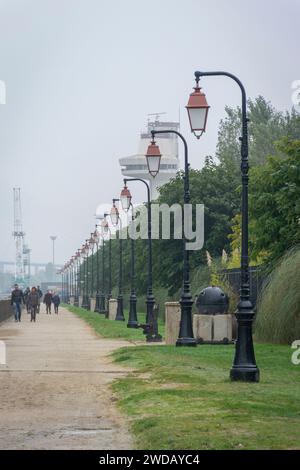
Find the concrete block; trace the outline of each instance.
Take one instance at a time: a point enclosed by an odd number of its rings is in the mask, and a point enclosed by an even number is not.
[[[224,339],[228,339],[228,341],[232,341],[232,315],[224,314],[222,315],[216,315],[212,318],[214,318],[214,327],[213,340],[216,341],[223,341]]]
[[[175,344],[178,338],[180,326],[181,311],[179,302],[165,302],[165,340],[166,344]]]
[[[109,302],[109,306],[108,319],[113,320],[115,320],[117,313],[117,300],[115,299],[110,299]]]
[[[193,328],[194,336],[196,339],[200,339],[204,341],[212,341],[213,323],[213,317],[212,315],[208,315],[194,314],[193,319]]]

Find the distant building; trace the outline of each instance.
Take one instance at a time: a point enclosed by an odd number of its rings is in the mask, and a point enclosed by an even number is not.
[[[119,161],[122,173],[124,176],[141,178],[146,180],[150,183],[151,198],[155,200],[158,196],[157,188],[163,185],[176,175],[176,173],[179,169],[178,142],[178,137],[174,134],[163,134],[155,136],[155,140],[159,146],[162,155],[159,174],[154,178],[149,174],[145,155],[151,138],[151,129],[162,130],[174,130],[178,131],[180,126],[178,122],[160,122],[157,115],[155,121],[148,122],[147,131],[140,134],[140,140],[137,153],[130,156],[120,158]]]

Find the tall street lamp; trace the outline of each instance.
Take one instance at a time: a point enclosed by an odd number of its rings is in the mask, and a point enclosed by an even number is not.
[[[176,342],[176,346],[191,346],[195,347],[197,343],[194,337],[193,332],[192,311],[193,299],[190,287],[190,276],[189,253],[186,246],[187,241],[184,229],[183,240],[183,288],[180,301],[181,311],[181,319],[180,323],[179,336]],[[184,192],[183,197],[184,205],[190,203],[189,174],[188,147],[185,138],[178,132],[174,130],[152,130],[152,141],[148,148],[146,156],[149,172],[156,175],[159,171],[160,161],[157,156],[160,152],[154,140],[154,136],[157,134],[167,134],[172,133],[177,135],[182,141],[184,145]],[[149,171],[151,167],[152,173]]]
[[[93,298],[94,288],[94,249],[95,243],[94,236],[94,232],[92,232],[89,241],[89,247],[91,251],[91,284],[90,293],[90,297]]]
[[[106,313],[105,296],[105,242],[104,237],[103,224],[105,216],[101,215],[97,217],[101,222],[99,225],[102,242],[101,258],[102,262],[102,268],[101,283],[100,306],[100,313]]]
[[[100,313],[100,290],[99,271],[99,242],[100,238],[98,230],[98,226],[96,223],[94,234],[94,238],[96,245],[96,299],[94,312],[99,313]]]
[[[78,279],[79,273],[79,266],[80,254],[80,250],[77,250],[75,254],[75,293],[74,302],[74,306],[79,306],[79,277]]]
[[[248,240],[248,182],[249,178],[248,174],[249,170],[248,153],[248,127],[246,91],[242,83],[237,77],[230,73],[222,71],[204,72],[195,71],[196,85],[193,92],[190,96],[187,108],[191,127],[191,131],[195,133],[199,138],[205,131],[208,111],[208,106],[204,106],[203,95],[199,86],[200,77],[211,76],[225,76],[230,78],[236,82],[241,90],[242,102],[242,136],[240,137],[241,145],[241,163],[242,197],[241,206],[242,218],[241,263],[240,292],[240,299],[237,308],[236,315],[238,326],[237,338],[234,361],[230,373],[230,380],[252,382],[259,382],[259,370],[256,364],[253,342],[252,332],[252,328],[254,317],[254,311],[250,296],[249,269]]]
[[[78,282],[77,280],[78,286],[78,305],[79,307],[83,306],[80,304],[80,297],[81,299],[81,304],[83,299],[82,280],[82,248],[80,248],[76,251],[78,251],[78,267],[77,276]]]
[[[52,241],[52,261],[54,267],[55,264],[55,241],[57,238],[57,236],[50,236],[50,238]]]
[[[155,299],[153,293],[153,277],[152,273],[153,269],[152,254],[152,229],[151,210],[151,206],[150,189],[148,184],[145,180],[138,178],[126,178],[124,181],[125,189],[128,182],[137,181],[142,182],[146,186],[147,192],[147,230],[148,234],[147,238],[148,242],[148,273],[146,305],[146,324],[152,325],[152,333],[147,334],[147,342],[158,342],[162,341],[162,337],[158,332],[158,328],[157,319],[154,315],[154,310]],[[161,157],[158,146],[152,144],[153,160],[150,159],[150,167],[153,172],[155,166],[152,164],[155,158],[159,162]],[[124,193],[123,202],[124,206],[129,208],[131,201],[131,196],[127,187],[128,193],[126,198]]]
[[[64,268],[61,268],[60,272],[61,276],[61,293],[62,301],[65,302],[65,292],[64,275]]]
[[[122,248],[122,233],[121,235],[122,228],[122,224],[118,209],[115,203],[120,200],[115,198],[113,200],[113,205],[111,209],[110,215],[112,224],[116,227],[119,225],[118,237],[119,239],[119,288],[117,300],[117,314],[115,320],[121,321],[125,321],[123,309],[123,295],[122,291],[123,287],[123,279]]]
[[[69,294],[70,290],[69,273],[69,266],[67,262],[65,266],[66,270],[66,303],[69,303]]]
[[[86,240],[86,242],[83,246],[82,250],[83,264],[83,275],[84,279],[83,290],[83,295],[82,308],[88,309],[89,308],[88,289],[88,250],[89,252],[88,240]]]
[[[103,230],[103,234],[109,236],[109,243],[108,247],[109,251],[108,262],[108,285],[107,300],[106,315],[108,315],[109,311],[109,300],[111,299],[112,295],[111,288],[112,290],[112,252],[111,235],[111,231],[108,223],[107,218],[109,215],[108,213],[104,213],[104,218],[102,222]]]
[[[72,256],[69,262],[70,280],[70,297],[73,297],[74,293],[74,269],[73,260],[73,256]]]
[[[135,241],[133,235],[133,231],[132,229],[131,238],[131,286],[130,301],[129,316],[127,326],[129,328],[138,328],[137,312],[136,308],[137,300],[135,285],[136,278],[135,277]],[[120,197],[121,204],[124,211],[128,212],[131,206],[131,226],[133,230],[134,218],[134,211],[133,206],[131,201],[132,197],[130,192],[125,183],[125,185],[121,192]]]

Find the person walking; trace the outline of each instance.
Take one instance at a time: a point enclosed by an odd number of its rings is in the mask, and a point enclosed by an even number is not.
[[[37,291],[39,298],[38,306],[37,309],[37,313],[40,313],[40,307],[41,299],[43,295],[42,291],[41,290],[39,284],[37,287]]]
[[[35,322],[36,320],[36,315],[39,302],[39,295],[37,290],[36,287],[32,287],[30,294],[28,296],[28,302],[31,315],[31,323],[32,321]]]
[[[52,298],[52,294],[50,290],[48,290],[44,297],[43,302],[46,306],[46,313],[49,314],[47,313],[51,314],[51,308]]]
[[[22,306],[21,308],[22,303],[25,304],[25,302],[23,292],[19,287],[18,284],[15,284],[11,296],[11,304],[14,308],[15,314],[15,322],[21,322],[21,314]]]
[[[24,299],[26,307],[27,312],[29,315],[30,311],[29,310],[28,297],[30,293],[30,289],[29,286],[25,289],[24,294]]]
[[[54,305],[54,310],[57,315],[58,313],[58,309],[60,302],[60,298],[58,294],[59,293],[55,293],[53,296],[52,301]]]

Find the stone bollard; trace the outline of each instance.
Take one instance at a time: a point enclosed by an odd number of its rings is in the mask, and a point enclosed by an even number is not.
[[[111,320],[115,320],[117,313],[117,300],[115,299],[111,299],[109,300],[108,315],[108,319]]]
[[[233,319],[232,315],[228,314],[214,315],[207,315],[195,314],[193,318],[193,325],[194,337],[201,343],[231,343],[233,339]]]
[[[90,311],[93,312],[94,312],[96,303],[96,299],[93,297],[91,297],[90,302]]]
[[[165,340],[166,344],[171,344],[175,345],[178,338],[180,325],[181,312],[180,303],[178,302],[165,302]]]
[[[70,305],[74,305],[74,296],[70,296]]]
[[[193,330],[195,339],[201,341],[208,342],[212,341],[213,337],[213,316],[211,315],[207,315],[195,314],[193,317]]]
[[[79,302],[78,306],[81,307],[82,306],[83,296],[79,296]]]
[[[232,320],[232,315],[228,314],[224,314],[226,315],[215,315],[214,317],[213,340],[216,341],[224,341],[228,340],[230,343],[232,340],[232,333],[233,329]]]

